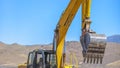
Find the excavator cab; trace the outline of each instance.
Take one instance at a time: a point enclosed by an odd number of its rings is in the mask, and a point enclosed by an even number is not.
[[[39,50],[35,50],[31,52],[29,52],[27,64],[27,68],[56,68],[56,64],[55,53],[53,50],[41,50],[37,49]]]

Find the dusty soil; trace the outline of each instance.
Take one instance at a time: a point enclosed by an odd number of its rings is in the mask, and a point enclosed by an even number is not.
[[[116,43],[107,43],[105,54],[103,62],[103,64],[88,64],[82,63],[83,59],[81,51],[82,51],[82,49],[80,43],[75,41],[70,41],[72,42],[67,42],[66,45],[66,51],[67,55],[65,56],[67,57],[66,60],[68,65],[70,61],[69,62],[70,55],[71,53],[75,55],[76,56],[79,63],[80,68],[120,68],[120,44]],[[29,45],[31,46],[24,45],[20,45],[16,43],[10,45],[0,42],[0,68],[17,68],[17,65],[23,63],[25,63],[27,59],[27,54],[28,56],[29,51],[31,51],[35,49],[52,49],[52,44],[44,45]]]

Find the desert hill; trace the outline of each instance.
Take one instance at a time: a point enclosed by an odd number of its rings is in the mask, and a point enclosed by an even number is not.
[[[17,68],[17,65],[23,63],[25,63],[27,60],[27,56],[29,52],[35,49],[52,49],[52,44],[44,45],[34,45],[28,46],[26,45],[22,46],[24,45],[20,45],[16,43],[10,45],[0,42],[0,68]],[[105,54],[103,64],[80,64],[79,66],[82,68],[120,68],[120,44],[116,43],[107,43]],[[67,57],[67,62],[69,62],[69,56],[71,52],[75,54],[76,55],[79,62],[80,63],[81,63],[83,59],[81,51],[82,51],[82,49],[80,43],[76,41],[68,41],[70,42],[66,42],[66,52],[68,59]]]
[[[120,43],[120,35],[114,35],[107,37],[107,41],[110,42]]]

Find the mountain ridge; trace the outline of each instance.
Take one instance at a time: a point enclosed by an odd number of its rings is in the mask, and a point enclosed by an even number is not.
[[[116,35],[108,36],[107,38],[107,42],[111,42],[120,43],[120,35],[118,34]]]

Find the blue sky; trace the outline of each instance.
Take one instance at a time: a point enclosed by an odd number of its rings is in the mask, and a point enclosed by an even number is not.
[[[58,22],[63,11],[64,11],[68,4],[70,0],[0,0],[0,41],[2,41],[8,44],[16,43],[28,45],[26,44],[47,44],[52,42],[54,34],[54,30]],[[92,0],[91,11],[91,21],[92,19],[91,29],[92,29],[98,33],[102,34],[106,34],[108,36],[116,34],[120,34],[120,25],[119,21],[120,19],[120,0]],[[79,9],[68,31],[66,38],[67,41],[72,41],[70,40],[78,41],[81,34],[81,9]]]

